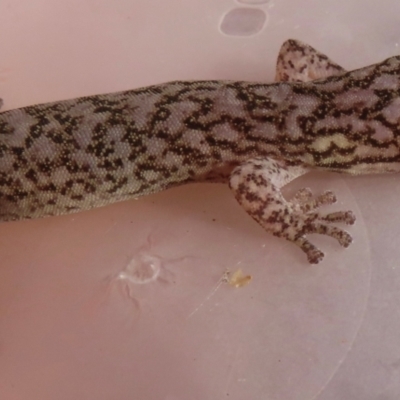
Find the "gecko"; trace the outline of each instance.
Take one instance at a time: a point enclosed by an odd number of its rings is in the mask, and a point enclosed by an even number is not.
[[[319,207],[335,203],[336,197],[332,190],[314,196],[309,188],[300,189],[290,200],[284,197],[280,190],[293,180],[312,170],[321,170],[352,174],[400,172],[400,56],[392,57],[380,63],[348,72],[321,52],[300,41],[291,39],[283,43],[277,59],[275,83],[237,81],[175,81],[132,90],[84,97],[29,106],[0,113],[0,221],[11,221],[67,214],[146,195],[191,182],[226,182],[243,209],[268,232],[292,242],[304,252],[310,263],[316,264],[323,259],[324,253],[309,241],[307,236],[314,233],[326,235],[335,239],[345,248],[353,241],[351,235],[335,223],[353,224],[356,216],[350,211],[323,213]]]

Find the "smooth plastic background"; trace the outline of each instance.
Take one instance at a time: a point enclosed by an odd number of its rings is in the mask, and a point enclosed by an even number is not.
[[[325,237],[312,238],[326,252],[326,259],[318,266],[307,265],[304,255],[293,246],[264,233],[236,203],[226,186],[206,184],[181,187],[145,198],[74,215],[0,225],[0,399],[19,400],[119,399],[158,400],[275,399],[279,400],[398,399],[400,395],[400,251],[399,176],[346,177],[316,172],[293,183],[287,192],[309,185],[315,192],[333,189],[341,200],[332,209],[353,209],[359,220],[350,230],[356,240],[347,251]],[[133,88],[175,79],[228,79],[272,81],[278,49],[286,38],[296,38],[310,43],[347,69],[364,66],[398,53],[400,2],[360,0],[244,1],[181,0],[157,1],[96,0],[57,2],[46,0],[22,0],[0,3],[0,91],[5,110],[40,102]],[[247,287],[235,288],[224,282],[225,272],[240,269],[254,278]]]

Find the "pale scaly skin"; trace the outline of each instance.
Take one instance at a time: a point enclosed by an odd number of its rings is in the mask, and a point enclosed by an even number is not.
[[[335,197],[331,191],[314,198],[308,189],[301,190],[290,202],[282,197],[281,187],[313,168],[354,174],[400,171],[400,146],[400,57],[393,57],[376,65],[348,72],[306,44],[289,39],[282,47],[277,64],[277,83],[213,81],[175,82],[134,90],[37,105],[0,113],[0,219],[6,221],[66,214],[152,193],[174,186],[195,181],[213,181],[228,182],[238,201],[250,215],[268,231],[295,243],[305,252],[311,264],[319,262],[324,255],[304,237],[310,233],[321,233],[336,238],[345,248],[351,243],[351,235],[330,224],[336,222],[353,223],[355,219],[351,212],[338,212],[324,215],[315,210],[321,205],[334,203]]]

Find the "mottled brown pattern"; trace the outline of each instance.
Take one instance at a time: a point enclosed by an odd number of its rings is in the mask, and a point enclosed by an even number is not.
[[[345,247],[352,241],[346,232],[328,224],[332,222],[354,223],[354,217],[350,212],[322,215],[314,210],[321,205],[333,203],[334,195],[330,193],[313,199],[309,193],[302,192],[288,203],[279,192],[283,185],[312,168],[351,173],[391,172],[399,170],[400,104],[400,57],[393,57],[381,63],[355,71],[348,72],[308,45],[293,40],[284,43],[278,58],[277,79],[285,82],[276,83],[217,81],[172,82],[145,88],[31,106],[0,113],[0,220],[13,220],[48,216],[74,212],[152,193],[177,185],[195,181],[229,181],[236,197],[250,215],[268,231],[294,242],[306,252],[310,262],[319,262],[323,254],[305,239],[307,233],[322,233],[334,237]]]

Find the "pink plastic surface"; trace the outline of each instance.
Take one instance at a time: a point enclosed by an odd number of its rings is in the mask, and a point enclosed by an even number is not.
[[[346,178],[331,174],[313,173],[293,183],[287,193],[308,185],[316,192],[333,189],[340,200],[332,209],[352,209],[359,219],[350,230],[356,240],[347,251],[328,238],[313,237],[313,241],[326,252],[326,259],[318,266],[308,265],[303,254],[292,245],[268,235],[243,212],[226,186],[206,184],[181,187],[145,198],[74,215],[0,225],[0,399],[13,400],[127,399],[148,400],[275,399],[279,400],[398,399],[400,395],[400,317],[397,310],[400,300],[399,202],[400,184],[398,176]],[[45,0],[0,3],[0,91],[6,109],[42,102],[126,89],[177,79],[228,79],[272,81],[278,48],[286,38],[298,38],[311,44],[347,69],[363,66],[398,53],[397,35],[400,3],[391,0],[384,8],[372,0],[303,1],[231,0],[107,1],[103,0],[56,2]],[[239,269],[253,278],[246,287],[236,288],[223,281],[227,271],[233,273]]]

